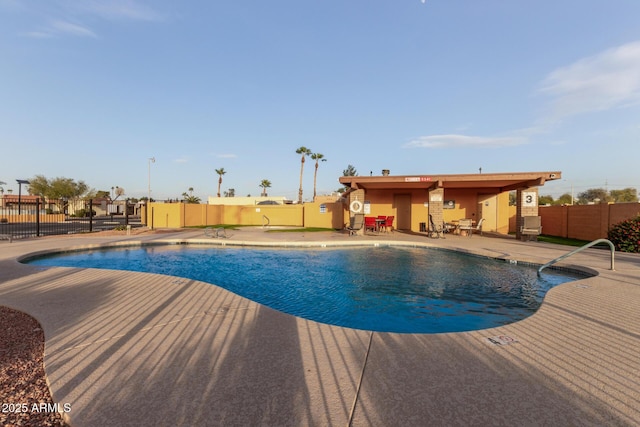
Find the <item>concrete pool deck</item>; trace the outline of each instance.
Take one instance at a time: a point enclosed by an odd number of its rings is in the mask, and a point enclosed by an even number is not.
[[[88,269],[44,268],[21,264],[16,260],[26,254],[59,249],[140,242],[184,242],[284,244],[288,245],[407,242],[457,249],[477,254],[542,264],[575,248],[483,236],[430,239],[424,235],[402,234],[351,237],[340,233],[266,233],[260,228],[234,230],[228,240],[206,238],[201,230],[110,236],[99,235],[68,236],[0,242],[0,304],[24,311],[39,320],[46,336],[45,367],[55,403],[72,405],[67,417],[72,426],[198,426],[202,425],[385,426],[640,425],[640,255],[616,253],[616,271],[609,271],[609,250],[589,249],[560,264],[584,266],[598,272],[598,276],[557,286],[548,293],[540,310],[525,320],[499,328],[452,334],[402,334],[370,332],[326,325],[280,313],[209,284],[181,278],[142,273]],[[505,346],[491,343],[490,337],[508,337],[517,341]]]

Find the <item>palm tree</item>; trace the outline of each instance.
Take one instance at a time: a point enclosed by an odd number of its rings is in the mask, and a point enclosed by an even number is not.
[[[300,146],[296,151],[297,154],[301,154],[301,162],[300,183],[298,201],[301,205],[302,202],[303,192],[303,170],[305,161],[305,157],[310,155],[312,153],[311,150],[303,146]]]
[[[218,184],[217,197],[221,197],[220,188],[221,188],[222,180],[222,176],[227,173],[226,172],[223,167],[219,169],[216,169],[215,171],[219,176]]]
[[[184,197],[184,202],[190,204],[199,204],[202,200],[198,197],[193,195],[193,187],[189,187],[188,191],[190,192],[188,193],[186,192],[182,193],[183,199]]]
[[[324,159],[324,155],[320,153],[314,153],[309,156],[314,160],[315,160],[314,183],[314,190],[313,194],[314,200],[315,202],[316,194],[317,171],[318,172],[319,161],[326,161],[328,160]]]
[[[260,185],[258,186],[263,188],[262,194],[260,194],[264,197],[266,197],[267,196],[266,189],[271,187],[271,183],[269,180],[265,179],[263,179],[260,184]]]

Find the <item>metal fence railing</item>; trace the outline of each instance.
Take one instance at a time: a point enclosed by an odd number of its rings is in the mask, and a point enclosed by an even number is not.
[[[53,235],[85,233],[122,228],[127,226],[136,227],[142,226],[139,215],[134,215],[133,205],[125,204],[118,209],[112,209],[108,206],[103,205],[94,205],[92,200],[63,200],[52,203],[45,203],[39,198],[31,198],[28,202],[8,203],[4,206],[0,206],[0,239],[7,239],[11,241],[15,239]]]

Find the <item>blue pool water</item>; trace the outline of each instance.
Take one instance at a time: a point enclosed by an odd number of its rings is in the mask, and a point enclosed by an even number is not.
[[[443,250],[424,248],[376,247],[337,249],[277,249],[214,247],[168,245],[67,253],[29,260],[29,264],[44,266],[90,267],[158,273],[183,277],[215,284],[244,297],[287,313],[320,322],[366,330],[408,333],[430,333],[453,332],[483,329],[511,323],[530,316],[538,309],[546,292],[554,286],[578,278],[567,273],[559,274],[549,270],[539,279],[534,268]]]

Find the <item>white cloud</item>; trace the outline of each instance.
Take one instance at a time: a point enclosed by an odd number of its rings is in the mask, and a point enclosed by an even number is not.
[[[189,160],[188,159],[186,156],[183,156],[174,160],[175,163],[188,163]]]
[[[447,135],[435,135],[418,137],[403,146],[407,148],[446,148],[469,147],[492,148],[496,148],[520,145],[527,143],[527,139],[522,137],[489,137],[471,136],[452,134]]]
[[[53,18],[51,23],[43,28],[32,31],[22,33],[23,36],[34,38],[50,38],[58,36],[67,35],[82,37],[98,37],[92,30],[79,24],[70,22],[69,17],[75,22],[84,21],[95,21],[96,17],[111,21],[120,20],[143,21],[163,21],[164,17],[158,12],[136,0],[92,0],[80,1],[52,0],[48,3],[46,8],[29,7],[25,6],[20,10],[12,5],[16,3],[9,0],[0,0],[0,7],[33,14],[53,17],[64,16],[68,19]]]
[[[235,154],[217,154],[216,157],[219,158],[237,158],[237,155]]]
[[[542,82],[539,92],[551,96],[552,116],[556,119],[588,112],[601,111],[640,103],[640,40],[607,50],[596,55],[582,59],[570,65],[557,69],[549,74]]]
[[[65,34],[74,36],[85,37],[91,37],[96,38],[97,36],[95,33],[86,27],[76,24],[65,21],[54,21],[51,25],[51,32],[59,34]]]
[[[109,1],[101,0],[99,1],[86,1],[78,3],[76,7],[83,12],[100,16],[106,19],[122,19],[146,21],[163,21],[163,16],[151,8],[142,4],[138,1],[130,0],[113,0]]]
[[[22,33],[21,35],[26,37],[43,39],[61,36],[89,37],[94,38],[99,37],[92,30],[87,27],[66,21],[57,20],[53,21],[47,26],[38,30]]]
[[[21,35],[26,37],[35,38],[43,38],[41,39],[47,38],[51,38],[55,36],[49,31],[32,31],[30,32],[22,33]]]

